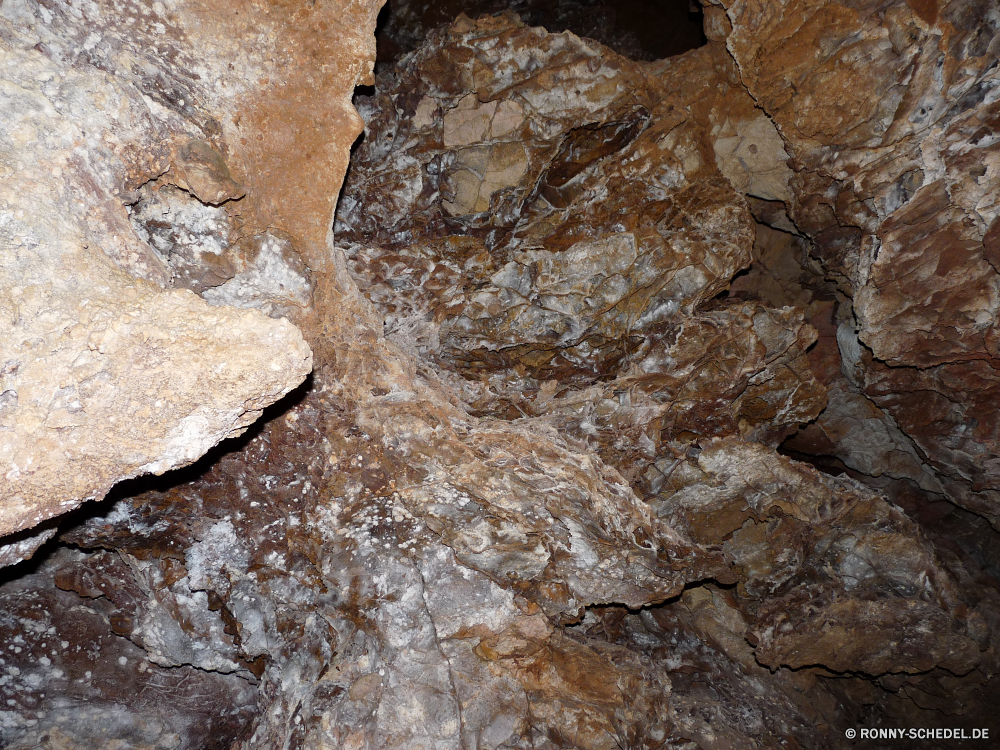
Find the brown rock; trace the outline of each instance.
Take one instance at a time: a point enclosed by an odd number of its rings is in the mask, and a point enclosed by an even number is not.
[[[109,715],[133,716],[171,673],[187,680],[176,705],[162,700],[145,735],[125,720],[113,741],[244,747],[776,747],[840,747],[845,728],[867,722],[931,726],[935,710],[987,717],[1000,623],[983,521],[941,511],[939,492],[960,481],[929,467],[932,461],[875,390],[878,367],[938,376],[954,362],[927,368],[878,364],[857,339],[849,297],[863,287],[858,242],[909,242],[954,229],[953,251],[973,230],[949,224],[956,201],[978,200],[966,182],[917,197],[942,176],[910,163],[897,195],[929,210],[875,221],[886,193],[845,189],[849,175],[808,166],[812,147],[845,171],[826,138],[862,159],[870,133],[808,87],[771,100],[737,44],[766,43],[798,85],[845,44],[906,58],[928,22],[832,5],[708,11],[710,45],[683,58],[643,66],[579,38],[526,27],[510,16],[458,21],[378,82],[376,96],[361,101],[368,126],[336,223],[347,253],[329,246],[330,212],[356,121],[345,96],[366,65],[344,65],[343,52],[372,28],[372,8],[358,6],[207,8],[196,24],[187,5],[177,25],[221,62],[253,38],[242,93],[188,74],[197,64],[181,55],[158,90],[182,133],[157,151],[158,162],[125,186],[132,216],[109,212],[145,254],[176,298],[256,308],[299,321],[317,356],[313,380],[268,421],[184,474],[130,486],[119,502],[64,531],[59,541],[90,552],[59,551],[40,577],[0,585],[0,624],[70,641],[82,637],[112,653],[88,699]],[[0,696],[39,724],[0,728],[2,744],[88,744],[87,724],[57,721],[65,677],[51,670],[0,683]],[[777,454],[773,447],[825,406],[831,405],[795,444],[844,456],[887,496],[848,478],[832,478]],[[185,691],[205,690],[239,709],[253,691],[260,707],[207,727]],[[62,612],[86,611],[86,633],[71,619],[23,612],[38,590]],[[862,115],[889,111],[838,79],[830,84]],[[906,312],[871,304],[868,340]],[[767,24],[822,40],[835,46],[778,44]],[[989,266],[948,250],[945,277]],[[175,740],[158,729],[176,719],[193,728]],[[119,680],[116,656],[146,666]],[[900,93],[879,79],[875,99]],[[24,703],[31,680],[47,687]],[[189,155],[192,140],[212,148]]]
[[[637,65],[569,35],[551,35],[504,18],[458,21],[439,42],[416,52],[362,109],[369,113],[368,136],[358,152],[338,215],[338,239],[365,244],[350,251],[352,273],[386,319],[387,332],[472,379],[484,373],[586,382],[615,371],[655,325],[671,322],[725,289],[731,277],[748,263],[753,231],[747,206],[707,157],[703,133],[681,116],[684,100]],[[516,61],[529,50],[546,74],[536,75]]]
[[[989,402],[996,359],[995,335],[998,275],[992,263],[996,216],[998,147],[987,135],[997,118],[997,105],[989,93],[996,84],[997,32],[991,3],[790,4],[775,13],[741,0],[718,2],[732,28],[725,41],[750,93],[776,125],[793,159],[791,218],[816,244],[814,252],[851,298],[858,339],[873,356],[860,362],[862,386],[924,453],[955,501],[996,518],[994,491],[1000,487],[991,457],[996,453],[994,439],[969,425]]]
[[[223,6],[159,3],[151,9],[95,7],[93,17],[63,7],[19,6],[4,14],[5,130],[13,135],[0,148],[0,242],[6,255],[0,283],[4,291],[0,427],[2,534],[25,528],[105,493],[117,480],[188,464],[225,437],[239,434],[268,405],[299,384],[311,368],[311,354],[296,327],[252,312],[210,306],[189,292],[161,290],[176,282],[200,290],[230,279],[231,293],[275,313],[293,313],[302,323],[310,288],[278,289],[283,282],[303,278],[288,255],[267,241],[232,252],[207,252],[195,241],[171,263],[176,245],[152,247],[130,227],[127,206],[143,195],[137,189],[161,176],[209,205],[238,201],[232,234],[253,237],[272,229],[316,270],[325,271],[327,226],[350,146],[361,125],[348,97],[371,66],[374,7],[298,9],[265,3],[235,13]],[[211,209],[189,198],[190,221],[176,215],[175,235],[204,219]],[[306,80],[330,93],[294,103],[286,97]],[[286,168],[305,159],[310,168]],[[237,40],[259,39],[248,47]]]

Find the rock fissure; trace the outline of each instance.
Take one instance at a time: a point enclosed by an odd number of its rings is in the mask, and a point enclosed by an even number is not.
[[[0,3],[0,99],[0,372],[0,533],[0,563],[13,566],[0,586],[0,743],[10,747],[475,749],[841,747],[849,728],[897,726],[993,726],[1000,584],[995,402],[996,225],[998,18],[988,3],[705,1],[696,47],[664,59],[632,24],[652,7],[623,0],[441,4],[397,0],[379,30],[375,3],[259,4],[98,2],[84,9],[29,1]],[[110,492],[115,496],[57,524],[61,513]]]

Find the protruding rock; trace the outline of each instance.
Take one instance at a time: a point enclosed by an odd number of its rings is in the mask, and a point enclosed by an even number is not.
[[[327,224],[359,122],[348,100],[355,84],[370,74],[374,46],[367,38],[376,8],[356,3],[346,14],[323,7],[289,19],[294,10],[272,3],[238,12],[218,4],[155,3],[149,8],[42,6],[30,3],[4,6],[0,24],[4,38],[0,119],[5,136],[0,148],[0,535],[23,529],[106,493],[115,482],[147,472],[159,473],[190,463],[225,437],[239,434],[269,405],[300,384],[312,367],[312,354],[300,331],[287,320],[271,320],[256,311],[214,307],[179,287],[216,292],[215,304],[233,302],[303,322],[311,305],[312,270],[325,269]],[[321,46],[325,51],[320,71],[310,61],[302,75],[331,84],[326,96],[289,108],[281,93],[293,72]],[[280,161],[301,158],[306,148],[313,176],[331,179],[287,185]],[[300,119],[323,131],[321,144],[297,130]],[[258,39],[236,54],[237,40]],[[27,551],[26,539],[18,539],[19,557]],[[358,20],[348,34],[340,26]]]

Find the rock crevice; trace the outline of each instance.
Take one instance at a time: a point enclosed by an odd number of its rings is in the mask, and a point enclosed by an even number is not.
[[[842,747],[845,730],[862,726],[992,726],[1000,616],[991,433],[995,147],[996,14],[987,3],[706,2],[704,47],[646,63],[569,32],[551,33],[510,13],[450,19],[348,104],[354,85],[372,82],[374,3],[199,5],[177,1],[146,6],[1,4],[11,60],[1,169],[4,310],[0,451],[13,451],[7,481],[25,502],[0,504],[11,531],[106,491],[119,479],[190,463],[313,373],[299,395],[195,472],[143,484],[63,526],[32,572],[0,584],[0,698],[0,742],[11,747],[95,747],[94,725],[117,747],[547,749]],[[57,534],[46,525],[0,552],[12,564]],[[25,462],[34,434],[49,465]]]

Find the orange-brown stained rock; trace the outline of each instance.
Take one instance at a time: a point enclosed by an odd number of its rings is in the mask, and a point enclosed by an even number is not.
[[[853,320],[841,319],[872,354],[870,360],[851,355],[859,385],[883,407],[928,459],[923,485],[933,473],[952,499],[996,520],[996,438],[977,421],[991,407],[998,347],[995,332],[1000,301],[1000,278],[993,264],[1000,149],[991,134],[997,122],[998,40],[993,2],[785,3],[780,8],[734,0],[713,3],[733,28],[725,40],[747,88],[781,133],[795,169],[789,215],[815,243],[814,253],[851,300]]]
[[[369,121],[366,139],[356,154],[336,225],[353,277],[381,315],[389,340],[418,357],[431,358],[464,393],[477,415],[538,418],[594,448],[634,484],[670,440],[735,434],[774,443],[819,412],[825,395],[808,370],[804,353],[814,339],[795,312],[736,305],[699,313],[748,260],[753,229],[747,207],[730,180],[773,197],[767,186],[785,195],[776,175],[788,175],[777,134],[742,92],[734,91],[731,103],[708,54],[645,69],[566,35],[546,35],[504,17],[473,22],[462,18],[396,70],[361,107]],[[490,176],[492,155],[501,144],[526,155],[524,169],[501,184]],[[516,61],[529,48],[541,69],[529,72]]]
[[[612,381],[580,390],[562,389],[556,381],[545,382],[532,399],[514,400],[515,393],[505,394],[523,413],[560,430],[596,450],[603,460],[617,467],[639,492],[648,493],[657,482],[659,460],[670,462],[679,446],[714,437],[736,434],[775,446],[801,423],[814,418],[826,404],[826,391],[809,372],[805,352],[814,340],[814,332],[791,307],[779,312],[746,303],[720,306],[695,315],[677,325],[652,331],[631,364]]]
[[[5,74],[17,95],[2,111],[16,138],[5,141],[2,204],[15,221],[4,230],[3,382],[0,534],[22,529],[103,494],[119,479],[189,464],[222,438],[241,432],[267,406],[300,382],[312,367],[312,353],[298,330],[286,320],[273,322],[255,311],[210,306],[187,291],[161,291],[160,286],[202,286],[229,278],[244,287],[306,278],[294,266],[298,257],[317,275],[319,297],[331,287],[329,231],[336,196],[361,122],[350,101],[355,85],[371,78],[375,2],[301,4],[276,1],[239,4],[200,2],[94,7],[85,14],[66,8],[30,8],[3,18]],[[247,240],[218,250],[224,255],[178,279],[167,250],[149,245],[129,226],[128,205],[141,198],[138,188],[154,179],[184,188],[195,224],[215,210],[201,204],[225,204],[210,218],[231,221],[229,239]],[[263,232],[277,233],[289,246],[290,264],[270,255],[270,265],[251,257]],[[314,340],[315,324],[308,321],[309,295],[305,292],[278,311],[292,314]]]
[[[251,155],[266,169],[277,168],[265,148],[239,142],[230,151],[216,144],[234,179],[245,187],[234,227],[254,237],[266,227],[290,235],[300,255],[316,267],[315,318],[299,317],[317,349],[315,388],[298,407],[217,463],[203,478],[144,498],[123,512],[130,521],[89,524],[70,538],[84,545],[118,547],[138,580],[147,582],[128,616],[116,616],[113,628],[140,643],[156,664],[192,664],[261,678],[271,704],[250,731],[277,743],[309,732],[343,742],[378,737],[382,747],[405,747],[506,725],[508,734],[531,719],[510,699],[475,697],[494,684],[510,685],[511,669],[470,695],[456,688],[456,682],[477,674],[472,644],[453,644],[447,633],[502,633],[519,610],[548,620],[548,627],[577,620],[593,603],[620,602],[636,608],[679,594],[686,582],[727,575],[718,555],[709,554],[655,519],[615,468],[544,422],[511,423],[471,417],[462,400],[464,386],[383,337],[380,316],[334,258],[327,266],[316,252],[323,201],[294,202],[295,175],[280,175],[273,187],[251,169]],[[685,130],[679,116],[657,126],[662,137],[679,139],[666,165],[657,162],[657,140],[642,143],[643,164],[707,177],[665,198],[644,217],[646,237],[657,242],[656,220],[678,243],[653,249],[674,263],[673,282],[688,308],[726,288],[729,278],[749,256],[753,221],[740,197],[710,162],[707,145]],[[639,658],[619,649],[616,662],[572,642],[542,647],[523,680],[545,678],[528,689],[540,721],[565,737],[588,737],[593,748],[612,742],[607,714],[621,698],[620,678],[634,678]],[[553,201],[578,199],[571,188],[587,169],[606,168],[616,187],[640,183],[608,161],[607,144],[635,143],[647,117],[640,109],[614,106],[605,113],[630,123],[607,138],[581,135],[572,142],[587,148],[559,162],[567,167],[553,180]],[[613,261],[601,255],[602,244],[569,264],[573,248],[591,231],[585,220],[529,228],[539,242],[550,236],[554,247],[547,282],[557,297],[565,274],[582,274],[584,261]],[[556,59],[572,61],[573,75],[590,88],[561,118],[560,133],[572,130],[575,117],[595,109],[592,99],[615,99],[620,87],[607,81],[586,81],[594,50],[570,36],[548,39]],[[810,333],[790,311],[788,324],[755,335],[749,347],[766,359],[799,358]],[[257,122],[263,143],[281,143],[284,112],[254,121],[254,108],[280,83],[258,79],[264,93],[234,92],[233,105],[247,107],[242,119],[220,124],[224,134]],[[510,179],[519,163],[504,150],[463,154],[463,172],[484,171],[482,184]],[[490,67],[472,64],[471,78],[498,91],[505,75],[526,78],[515,54]],[[449,142],[467,146],[468,129],[483,125],[478,100],[449,128]],[[479,32],[502,36],[514,30],[521,46],[546,36],[502,19],[487,22]],[[638,726],[669,685],[663,676],[637,699],[630,726]],[[518,127],[517,107],[501,105],[490,114],[489,129],[499,139]],[[302,727],[292,721],[300,690],[314,691],[316,712]],[[460,242],[443,243],[462,261],[483,257]],[[564,712],[583,688],[592,705]],[[253,32],[246,21],[227,19],[231,33]],[[613,320],[600,335],[612,340],[623,335]],[[620,664],[614,673],[592,674],[594,665]],[[453,668],[459,645],[471,662]],[[639,264],[655,288],[657,271]],[[650,293],[638,286],[636,296],[648,302]],[[190,33],[208,34],[209,20]]]
[[[349,148],[361,131],[362,123],[350,101],[355,86],[370,82],[375,49],[371,33],[380,2],[321,2],[305,5],[284,0],[257,0],[235,6],[211,0],[177,6],[173,11],[185,37],[185,54],[204,57],[204,63],[221,62],[202,94],[216,123],[212,135],[223,144],[234,176],[246,186],[248,195],[243,214],[248,226],[257,232],[273,225],[301,241],[303,254],[316,270],[326,270],[328,226],[349,156]]]

